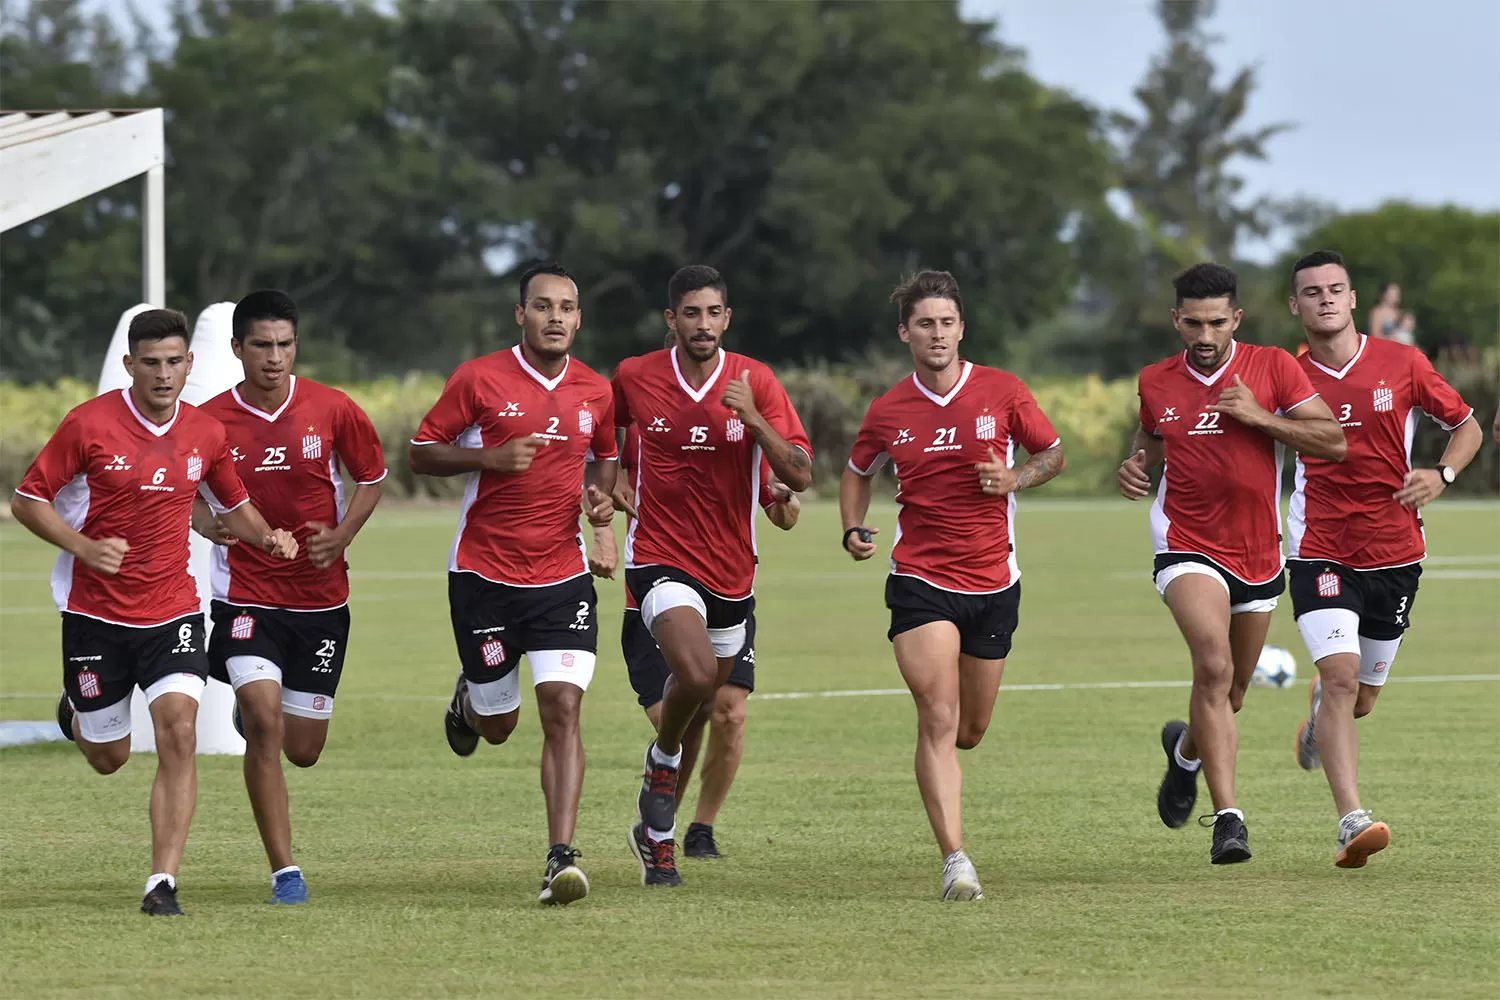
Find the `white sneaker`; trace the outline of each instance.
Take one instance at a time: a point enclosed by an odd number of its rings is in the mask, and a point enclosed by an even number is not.
[[[1297,742],[1297,758],[1299,766],[1305,770],[1317,770],[1321,765],[1321,759],[1315,736],[1315,725],[1321,701],[1321,680],[1316,676],[1311,683],[1309,696],[1310,708],[1308,720],[1299,728]]]
[[[945,859],[943,875],[943,900],[960,901],[983,900],[983,895],[976,869],[963,851],[959,850]]]
[[[1339,823],[1338,846],[1335,863],[1338,868],[1357,868],[1364,867],[1370,855],[1385,849],[1390,843],[1390,830],[1386,823],[1374,821],[1366,809],[1357,809],[1343,817]]]

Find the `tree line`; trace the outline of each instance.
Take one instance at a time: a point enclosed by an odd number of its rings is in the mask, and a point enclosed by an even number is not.
[[[0,0],[0,99],[7,109],[163,106],[167,113],[168,303],[192,311],[259,286],[282,287],[304,305],[305,358],[331,378],[440,369],[513,340],[514,274],[534,259],[557,259],[579,276],[586,318],[579,353],[600,367],[660,344],[666,278],[684,262],[712,263],[730,279],[735,342],[774,364],[846,361],[895,347],[888,291],[901,274],[923,266],[953,269],[964,286],[970,356],[1031,371],[1124,373],[1171,350],[1169,276],[1204,257],[1233,263],[1245,239],[1295,228],[1313,242],[1339,240],[1366,280],[1398,279],[1418,297],[1427,347],[1458,338],[1494,343],[1500,218],[1402,205],[1342,219],[1306,201],[1247,200],[1235,164],[1260,156],[1278,128],[1244,129],[1255,71],[1241,68],[1222,82],[1213,59],[1212,0],[1161,0],[1167,45],[1151,62],[1129,110],[1102,110],[1034,78],[996,24],[965,19],[955,2],[652,3],[408,0],[386,5],[265,0],[176,0],[168,34],[121,28],[85,0]],[[139,297],[139,187],[133,181],[0,236],[0,374],[19,381],[94,374],[117,315]],[[1241,264],[1251,340],[1289,339],[1284,267]]]

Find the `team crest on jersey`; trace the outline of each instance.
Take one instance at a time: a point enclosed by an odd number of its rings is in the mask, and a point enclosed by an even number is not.
[[[197,482],[201,480],[202,476],[202,458],[196,453],[187,458],[186,469],[186,473],[187,479],[191,482]]]
[[[481,646],[480,651],[483,662],[486,666],[493,667],[501,666],[504,662],[506,657],[504,646],[499,639],[490,639]]]
[[[78,674],[78,682],[81,696],[86,699],[98,698],[102,690],[99,675],[91,671],[83,671]]]
[[[994,440],[996,436],[996,421],[993,415],[986,413],[976,418],[975,427],[975,436],[980,440]]]
[[[726,437],[729,442],[738,442],[743,440],[745,429],[743,422],[736,418],[730,418],[726,424]]]
[[[587,409],[580,409],[578,413],[578,425],[580,434],[591,434],[593,431],[593,417],[591,412]]]
[[[240,615],[233,619],[230,630],[230,637],[235,640],[250,640],[254,635],[255,619],[250,615]]]
[[[1373,407],[1376,412],[1391,412],[1394,407],[1394,397],[1393,390],[1385,386],[1385,381],[1381,380],[1378,387],[1373,390]]]
[[[1325,598],[1335,598],[1341,595],[1341,581],[1339,575],[1334,572],[1326,572],[1319,575],[1317,579],[1318,596]]]
[[[323,452],[323,441],[320,435],[316,434],[313,427],[308,427],[308,433],[302,438],[302,454],[304,459],[311,460],[321,459]]]

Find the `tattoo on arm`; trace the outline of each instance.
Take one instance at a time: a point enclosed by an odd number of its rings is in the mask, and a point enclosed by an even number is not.
[[[1056,476],[1063,470],[1065,464],[1062,448],[1056,445],[1029,458],[1016,473],[1016,488],[1020,490],[1043,484]]]

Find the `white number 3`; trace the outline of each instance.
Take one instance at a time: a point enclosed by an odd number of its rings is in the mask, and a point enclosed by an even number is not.
[[[1352,404],[1346,403],[1341,405],[1340,411],[1338,419],[1341,423],[1349,420],[1352,412]]]

